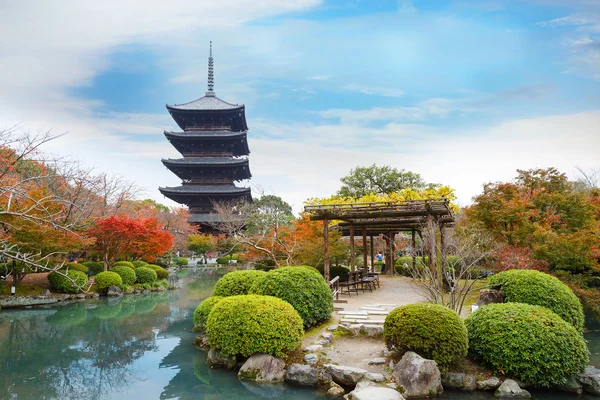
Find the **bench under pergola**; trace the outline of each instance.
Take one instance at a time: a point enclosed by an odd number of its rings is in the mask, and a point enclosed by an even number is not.
[[[330,271],[328,241],[329,231],[334,229],[339,231],[342,236],[349,237],[351,253],[350,263],[351,271],[355,270],[355,263],[354,259],[355,249],[354,238],[357,233],[362,235],[363,249],[363,265],[367,266],[367,237],[370,237],[370,251],[371,265],[374,266],[374,253],[373,238],[382,234],[387,243],[386,260],[387,272],[392,276],[394,272],[394,241],[395,235],[401,232],[411,232],[413,249],[415,246],[416,234],[420,234],[429,221],[435,223],[440,232],[441,249],[444,249],[444,228],[453,224],[455,220],[447,199],[429,199],[427,200],[415,200],[400,202],[380,202],[309,205],[305,206],[305,210],[310,216],[310,220],[322,220],[324,229],[324,274],[326,279],[330,280]],[[413,268],[416,264],[416,258],[413,251]],[[330,221],[340,221],[334,225],[330,226]],[[430,249],[431,254],[435,254],[435,249]],[[433,262],[432,256],[429,262]]]

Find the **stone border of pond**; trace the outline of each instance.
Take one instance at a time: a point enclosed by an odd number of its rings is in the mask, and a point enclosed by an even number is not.
[[[207,361],[209,367],[236,371],[241,382],[252,391],[258,391],[265,395],[276,396],[282,389],[281,384],[320,389],[329,397],[361,400],[365,399],[398,400],[423,397],[440,396],[444,390],[473,392],[474,391],[493,391],[496,398],[531,399],[531,395],[526,389],[530,385],[515,379],[492,377],[482,378],[475,374],[449,371],[442,374],[435,361],[426,359],[413,352],[406,352],[398,363],[394,363],[389,352],[373,359],[368,364],[382,366],[383,373],[370,372],[364,369],[351,366],[338,365],[324,358],[320,352],[325,347],[335,344],[335,340],[344,340],[344,335],[355,334],[349,326],[333,324],[324,329],[315,343],[304,348],[303,363],[294,362],[286,366],[285,360],[264,354],[255,354],[245,360],[226,356],[209,347],[206,337],[202,334],[197,334],[194,344],[201,350],[208,352]],[[583,393],[600,396],[600,369],[589,366],[584,372],[573,378],[565,385],[553,389],[579,395]]]

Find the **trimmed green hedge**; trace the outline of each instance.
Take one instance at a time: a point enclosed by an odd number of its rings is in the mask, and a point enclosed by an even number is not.
[[[264,295],[277,297],[286,301],[292,305],[300,315],[306,327],[312,326],[321,321],[328,319],[333,311],[333,298],[331,290],[321,274],[312,268],[296,267],[283,267],[271,271],[256,280],[250,289],[250,294]]]
[[[71,269],[67,271],[63,270],[59,272],[53,272],[49,274],[47,278],[52,288],[60,292],[67,293],[78,293],[87,285],[88,279],[85,273],[77,270]]]
[[[68,263],[64,265],[62,269],[67,270],[74,270],[82,272],[86,275],[89,270],[88,267],[83,264],[77,263]]]
[[[217,281],[213,294],[213,296],[221,296],[223,297],[249,294],[250,288],[255,281],[266,274],[264,271],[254,270],[240,270],[236,271],[233,271],[226,274]]]
[[[228,257],[220,257],[216,259],[217,264],[224,265],[226,265],[230,263],[231,259]]]
[[[149,268],[155,271],[157,275],[157,279],[165,279],[169,276],[169,272],[165,269],[157,265],[152,264],[148,264],[143,267]]]
[[[553,312],[544,307],[520,303],[506,303],[504,304],[491,304],[480,308],[466,319],[471,353],[490,367],[528,383],[544,387],[565,384],[568,378],[577,374],[585,369],[589,361],[589,354],[586,343],[580,332]]]
[[[173,264],[177,266],[186,266],[188,265],[188,261],[187,259],[182,257],[178,257],[173,259]]]
[[[193,320],[195,328],[206,329],[206,321],[210,312],[215,305],[224,298],[220,296],[212,296],[203,300],[197,307],[194,312]]]
[[[337,277],[335,276],[339,276],[340,281],[346,281],[349,273],[351,271],[347,268],[342,266],[330,266],[330,279]],[[318,270],[321,275],[324,275],[324,268],[323,266],[319,266]]]
[[[91,270],[91,275],[95,275],[99,273],[104,271],[104,264],[101,262],[87,261],[81,264],[85,265],[88,269],[90,272]]]
[[[131,262],[134,267],[137,268],[147,265],[148,265],[148,263],[142,260],[136,260]]]
[[[132,269],[136,269],[135,268],[132,262],[126,261],[117,261],[112,265],[111,269],[118,266],[123,266],[128,267]]]
[[[135,283],[136,279],[136,274],[134,270],[133,269],[123,265],[112,267],[111,271],[118,274],[121,277],[123,284],[127,285],[131,285]]]
[[[136,278],[137,282],[141,284],[148,283],[152,283],[157,280],[157,273],[152,269],[145,266],[135,269]]]
[[[290,304],[282,300],[269,296],[247,295],[225,297],[214,306],[208,316],[206,323],[206,333],[210,346],[226,355],[233,356],[240,355],[246,358],[257,353],[269,354],[278,357],[284,357],[290,352],[300,347],[303,334],[303,328],[302,319]]]
[[[426,358],[435,360],[440,366],[448,366],[465,358],[467,354],[468,346],[467,331],[463,322],[459,315],[451,309],[435,304],[425,303],[421,304],[412,304],[399,307],[394,310],[385,318],[383,338],[388,348],[402,354],[408,351],[413,351]]]
[[[109,271],[105,272],[102,272],[96,275],[94,279],[95,279],[96,285],[99,291],[104,292],[111,286],[118,286],[120,287],[123,283],[121,276],[115,272]]]
[[[577,297],[569,287],[553,276],[534,270],[510,270],[502,272],[491,277],[489,281],[489,286],[501,290],[504,296],[505,302],[516,303],[523,303],[542,306],[546,307],[557,314],[581,332],[584,326],[584,315],[581,303]]]

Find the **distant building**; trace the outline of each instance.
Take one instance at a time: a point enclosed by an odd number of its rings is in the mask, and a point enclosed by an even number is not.
[[[251,178],[248,156],[250,152],[247,141],[247,128],[244,105],[230,104],[216,97],[214,90],[214,77],[211,41],[208,65],[208,90],[202,98],[183,104],[165,106],[183,132],[163,132],[170,143],[182,154],[183,158],[175,159],[163,159],[162,163],[182,180],[182,185],[175,187],[159,187],[160,193],[178,203],[187,205],[191,214],[188,222],[200,225],[201,230],[210,232],[212,226],[218,223],[218,215],[214,212],[213,202],[240,200],[252,201],[250,188],[235,186],[234,182]]]

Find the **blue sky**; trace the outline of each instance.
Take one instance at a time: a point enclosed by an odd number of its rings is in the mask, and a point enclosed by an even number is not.
[[[512,179],[516,169],[554,166],[575,177],[575,166],[594,168],[600,166],[597,155],[600,149],[600,2],[593,0],[540,0],[522,1],[484,0],[414,1],[337,0],[269,0],[173,1],[148,0],[142,9],[134,0],[105,1],[100,4],[67,0],[54,4],[35,0],[0,3],[0,36],[10,40],[0,41],[0,128],[18,122],[32,131],[51,129],[69,134],[49,146],[49,150],[81,160],[102,171],[119,174],[143,187],[145,196],[173,205],[159,195],[156,187],[178,185],[178,179],[161,165],[160,157],[178,157],[162,134],[162,130],[177,128],[164,108],[165,103],[183,103],[202,96],[206,88],[208,41],[213,40],[215,63],[215,92],[226,101],[246,104],[253,177],[250,186],[281,196],[299,210],[305,198],[333,194],[339,187],[339,179],[357,165],[386,164],[420,173],[428,180],[455,186],[461,204],[467,204],[485,182]]]

